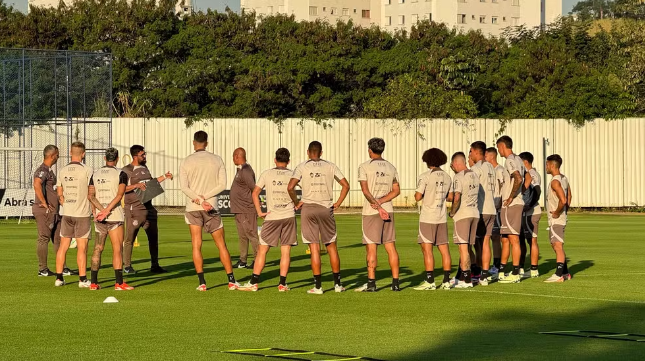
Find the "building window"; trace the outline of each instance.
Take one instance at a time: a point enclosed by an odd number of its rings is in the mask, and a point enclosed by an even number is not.
[[[412,24],[416,24],[419,20],[419,15],[417,14],[412,14],[411,18],[411,22]]]
[[[356,14],[357,14],[357,9],[353,9],[353,13]]]
[[[480,0],[480,2],[486,2],[486,0]]]
[[[385,25],[387,26],[391,26],[392,24],[391,20],[391,16],[386,16],[385,19]]]
[[[479,23],[484,24],[486,23],[486,16],[480,16],[479,19]]]
[[[322,7],[322,11],[325,12],[326,12],[326,7]]]
[[[332,7],[331,10],[331,15],[337,15],[337,9]]]
[[[459,3],[466,3],[466,0],[458,0]]]
[[[457,23],[460,24],[465,24],[466,22],[466,15],[464,14],[458,14],[457,17]]]
[[[405,0],[398,0],[399,5],[400,4],[404,4],[405,2]]]
[[[278,8],[278,12],[280,13],[284,13],[284,7],[283,5],[279,5]]]
[[[398,18],[398,25],[404,25],[405,23],[405,16],[403,15],[399,15]]]
[[[349,14],[349,9],[347,8],[343,8],[342,11],[342,15],[344,16],[348,16]]]
[[[492,0],[492,3],[498,3],[498,0]]]
[[[507,22],[507,18],[505,17],[503,17],[503,22]]]
[[[424,19],[427,20],[432,21],[432,15],[431,13],[427,13],[424,15]]]
[[[384,4],[387,5],[391,5],[391,0],[384,0]]]
[[[519,24],[519,18],[517,17],[512,17],[511,20],[511,25],[514,26],[518,26]]]
[[[475,15],[472,15],[471,18],[473,20],[475,20]]]
[[[416,3],[419,1],[417,0],[411,0],[411,3]]]
[[[269,14],[273,14],[273,6],[268,6],[267,9],[267,13]]]
[[[366,18],[369,19],[370,17],[370,10],[362,10],[362,18]]]
[[[512,6],[519,6],[520,4],[519,5],[519,0],[512,0]]]
[[[315,6],[310,6],[309,9],[309,15],[312,16],[317,16],[318,14],[318,8]]]
[[[498,17],[492,17],[491,20],[491,24],[498,24]]]

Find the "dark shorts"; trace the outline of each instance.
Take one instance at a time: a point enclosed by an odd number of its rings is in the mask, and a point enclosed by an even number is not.
[[[266,221],[262,224],[260,233],[259,244],[261,245],[273,247],[284,246],[297,246],[297,227],[295,218],[287,218],[285,219],[281,219]]]
[[[521,230],[522,223],[523,205],[513,205],[508,207],[502,207],[500,214],[501,216],[501,235],[519,235]]]
[[[541,214],[535,215],[527,215],[523,216],[522,230],[526,239],[530,239],[539,237],[538,236],[539,222],[541,218]]]
[[[500,236],[501,234],[501,216],[500,211],[498,211],[495,217],[495,218],[492,230],[492,235],[495,236]]]
[[[418,244],[433,244],[437,246],[442,245],[448,244],[448,230],[447,223],[435,224],[426,223],[420,222],[419,227]]]
[[[61,223],[61,231],[60,233],[61,237],[66,238],[87,239],[91,239],[91,222],[90,217],[75,217],[63,216]]]
[[[198,226],[202,227],[204,232],[211,234],[220,229],[224,227],[219,213],[210,212],[202,211],[193,211],[191,212],[185,212],[185,220],[186,224]]]
[[[549,228],[550,233],[549,231],[550,242],[552,243],[561,242],[559,243],[564,243],[564,239],[565,231],[566,226],[562,225],[551,225]]]
[[[334,218],[333,208],[329,208],[316,204],[305,204],[302,206],[301,217],[301,230],[303,243],[308,244],[312,243],[316,244],[320,243],[327,244],[335,242],[337,237],[335,217]]]
[[[362,215],[362,241],[364,245],[371,244],[377,244],[377,245],[394,242],[396,242],[394,220],[394,214],[389,212],[390,220],[385,222],[378,214],[374,215]]]
[[[105,235],[121,226],[123,226],[124,222],[114,221],[106,221],[102,222],[95,222],[95,226],[96,232],[102,235]]]
[[[481,215],[479,220],[476,235],[477,233],[477,237],[482,239],[487,236],[490,237],[493,233],[493,228],[496,221],[496,215],[489,215],[485,214]]]
[[[467,218],[459,220],[454,223],[454,229],[453,242],[456,244],[467,244],[474,245],[476,238],[476,232],[479,218]]]

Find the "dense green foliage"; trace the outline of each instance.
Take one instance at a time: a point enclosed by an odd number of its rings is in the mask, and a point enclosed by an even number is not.
[[[506,119],[537,118],[566,118],[579,125],[594,118],[611,119],[645,114],[645,71],[644,60],[645,26],[638,20],[624,21],[610,31],[589,32],[590,23],[565,19],[544,29],[510,28],[501,38],[489,37],[474,31],[461,33],[442,24],[421,22],[410,31],[391,34],[377,28],[360,28],[350,23],[298,22],[286,15],[258,19],[254,14],[202,12],[183,17],[176,16],[174,1],[135,0],[130,4],[123,0],[88,0],[52,9],[33,8],[28,16],[0,3],[0,46],[111,52],[114,57],[114,101],[117,114],[123,116],[182,117],[193,119],[211,117],[264,117],[278,119],[290,117],[313,119],[365,117],[407,119],[442,117],[465,118],[480,117]]]

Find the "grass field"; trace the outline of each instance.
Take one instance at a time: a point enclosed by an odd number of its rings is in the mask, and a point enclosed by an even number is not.
[[[389,291],[390,276],[384,249],[379,250],[378,293],[370,294],[328,292],[333,285],[328,259],[323,258],[323,285],[327,292],[321,296],[305,294],[313,281],[304,245],[293,248],[291,272],[287,280],[293,291],[277,293],[279,251],[271,251],[261,281],[261,290],[257,293],[230,291],[225,287],[226,278],[213,241],[205,242],[206,278],[210,288],[209,292],[196,292],[197,278],[193,269],[188,231],[181,217],[161,217],[161,265],[171,271],[163,275],[150,274],[146,236],[140,237],[141,247],[134,249],[134,267],[141,272],[126,279],[129,284],[137,287],[134,291],[117,293],[111,287],[114,282],[110,261],[111,246],[107,247],[99,279],[105,288],[96,292],[77,288],[77,276],[67,277],[69,285],[59,288],[53,286],[54,278],[36,277],[35,224],[0,223],[0,359],[56,359],[254,360],[260,357],[218,353],[222,350],[268,348],[316,351],[389,360],[470,359],[484,360],[617,359],[644,359],[645,343],[545,335],[541,331],[585,330],[645,334],[645,295],[642,265],[645,252],[644,217],[636,215],[572,215],[567,230],[567,249],[573,280],[560,284],[546,284],[542,282],[555,268],[554,254],[546,238],[546,221],[542,221],[540,229],[541,261],[539,278],[508,285],[498,284],[466,290],[417,292],[410,288],[422,281],[422,257],[416,241],[418,216],[414,214],[397,215],[397,243],[401,260],[402,293]],[[338,216],[339,244],[344,284],[353,288],[366,280],[364,250],[360,243],[360,215]],[[235,227],[230,217],[225,222],[229,248],[234,257],[238,254]],[[236,276],[241,282],[250,279],[251,270],[236,270]],[[330,356],[302,355],[306,360],[339,359]],[[117,296],[118,304],[102,304],[106,296]],[[67,261],[75,269],[75,250],[70,250]],[[453,270],[458,254],[453,247]],[[50,269],[54,266],[53,254],[50,250]]]

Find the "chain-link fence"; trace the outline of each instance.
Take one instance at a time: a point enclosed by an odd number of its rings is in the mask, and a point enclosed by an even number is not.
[[[110,54],[69,51],[0,48],[0,192],[2,196],[0,207],[0,218],[24,217],[31,215],[31,203],[34,198],[32,187],[33,173],[42,161],[42,151],[47,144],[57,145],[60,152],[59,164],[68,164],[70,145],[77,140],[83,142],[87,148],[85,163],[95,168],[103,164],[103,151],[112,144],[111,134],[112,118],[112,58]]]

